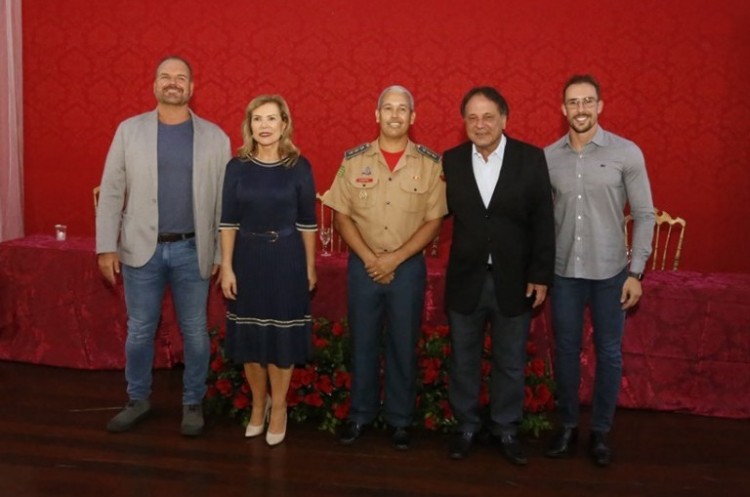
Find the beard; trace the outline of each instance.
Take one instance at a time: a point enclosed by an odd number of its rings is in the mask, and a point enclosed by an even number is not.
[[[174,86],[168,86],[163,88],[158,92],[157,99],[161,104],[180,105],[186,105],[190,98],[189,93],[184,89]],[[176,90],[175,92],[171,92],[171,90]]]
[[[580,133],[585,133],[592,129],[596,124],[596,122],[591,114],[577,114],[577,115],[569,119],[569,125],[575,132]],[[576,122],[576,117],[586,116],[588,119],[582,123]]]

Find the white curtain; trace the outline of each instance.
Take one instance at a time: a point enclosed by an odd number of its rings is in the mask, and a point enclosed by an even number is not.
[[[0,216],[0,241],[21,237],[24,233],[23,218],[23,120],[22,65],[21,0],[0,0]]]

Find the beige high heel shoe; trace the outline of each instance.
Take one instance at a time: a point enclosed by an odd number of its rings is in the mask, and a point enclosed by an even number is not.
[[[260,425],[253,425],[248,422],[245,432],[245,437],[250,438],[255,437],[263,433],[265,426],[269,419],[270,415],[271,403],[271,399],[268,395],[265,400],[264,410],[263,421]]]
[[[285,411],[283,431],[279,433],[271,433],[269,429],[266,432],[266,443],[270,446],[276,446],[284,441],[286,432],[288,416],[287,412]]]

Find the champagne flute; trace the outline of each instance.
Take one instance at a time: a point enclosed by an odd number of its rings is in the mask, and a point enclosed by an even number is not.
[[[332,236],[332,232],[331,227],[323,227],[319,229],[319,236],[322,246],[321,256],[327,257],[332,255],[328,247],[331,242]]]

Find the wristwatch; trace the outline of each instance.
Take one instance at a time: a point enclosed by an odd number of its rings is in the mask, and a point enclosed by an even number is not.
[[[644,273],[638,273],[630,271],[628,273],[629,278],[630,277],[632,277],[638,280],[638,281],[642,281],[644,277]]]

